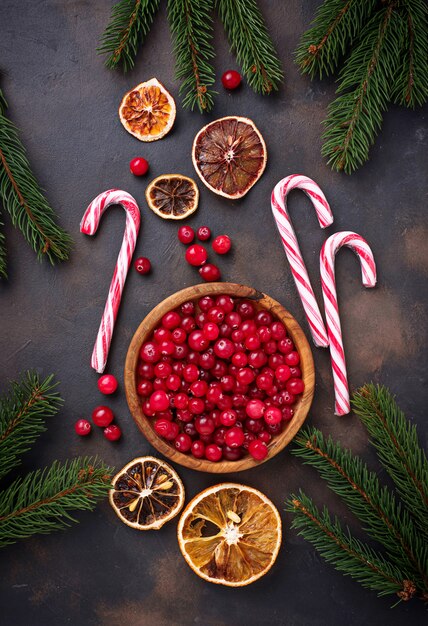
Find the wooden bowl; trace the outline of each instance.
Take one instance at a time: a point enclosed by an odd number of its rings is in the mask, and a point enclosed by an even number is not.
[[[221,461],[217,463],[202,459],[197,459],[190,455],[179,452],[167,441],[157,435],[152,425],[153,420],[143,415],[141,398],[137,394],[136,370],[141,346],[150,336],[165,313],[178,307],[187,300],[196,300],[203,296],[225,294],[240,298],[251,299],[259,309],[267,309],[278,319],[283,322],[300,355],[300,365],[305,386],[305,391],[294,406],[294,416],[286,425],[282,433],[274,437],[268,445],[269,453],[265,460],[269,460],[284,448],[293,438],[304,422],[312,402],[314,391],[315,377],[313,360],[311,350],[305,335],[296,320],[282,305],[265,294],[247,286],[223,282],[200,284],[182,290],[165,299],[152,310],[140,324],[131,341],[126,358],[124,376],[126,396],[130,411],[139,428],[153,447],[174,462],[196,470],[215,473],[223,473],[241,471],[260,465],[260,461],[256,461],[249,454],[238,461]]]

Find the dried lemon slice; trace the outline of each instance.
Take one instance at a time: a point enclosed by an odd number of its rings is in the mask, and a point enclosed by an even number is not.
[[[265,169],[267,157],[266,145],[262,136],[252,120],[243,117],[229,116],[214,121],[202,128],[196,136],[193,145],[192,160],[197,173],[205,185],[216,194],[232,199],[242,198],[258,180]]]
[[[118,516],[125,524],[139,530],[159,529],[168,521],[177,515],[184,503],[184,487],[178,475],[173,468],[163,461],[154,457],[148,456],[137,458],[127,464],[113,479],[109,497],[110,503]]]
[[[149,142],[163,138],[171,129],[174,123],[176,114],[176,108],[174,99],[166,89],[155,77],[148,81],[141,83],[125,94],[119,108],[119,116],[122,124],[128,132],[142,141]]]
[[[158,215],[165,219],[172,219],[177,220],[186,218],[196,210],[198,206],[199,194],[198,188],[194,180],[183,175],[177,174],[166,174],[155,178],[148,186],[146,190],[146,199],[150,208]]]
[[[234,587],[248,585],[263,576],[271,567],[275,561],[281,544],[282,533],[280,516],[275,506],[264,494],[254,488],[234,483],[223,483],[202,491],[187,505],[180,518],[177,532],[180,549],[188,564],[198,576],[210,582]]]

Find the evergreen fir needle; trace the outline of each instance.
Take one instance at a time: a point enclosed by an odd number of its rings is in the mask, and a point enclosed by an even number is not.
[[[62,401],[56,389],[58,383],[54,383],[52,374],[41,381],[36,373],[28,372],[19,381],[12,383],[9,392],[0,397],[0,479],[21,462],[21,457],[31,446],[40,434],[46,430],[45,419],[56,414],[61,406]]]
[[[278,89],[283,79],[283,73],[281,64],[256,0],[216,0],[216,5],[230,43],[244,74],[249,84],[255,92],[266,95]]]
[[[0,218],[0,277],[7,278],[7,274],[6,259],[7,258],[6,251],[6,243],[4,234],[2,229],[4,225]]]
[[[215,93],[211,88],[215,81],[215,74],[210,60],[215,56],[212,42],[213,36],[212,0],[168,0],[168,17],[172,34],[174,39],[174,50],[176,58],[176,76],[181,82],[180,92],[183,96],[183,105],[191,109],[198,108],[200,112],[207,112],[212,109],[214,102],[213,97]]]
[[[71,245],[71,238],[63,229],[56,224],[54,211],[49,204],[32,172],[23,146],[19,138],[17,130],[6,116],[6,102],[0,90],[0,197],[4,210],[9,213],[13,224],[18,227],[39,258],[46,256],[52,264],[67,259]]]

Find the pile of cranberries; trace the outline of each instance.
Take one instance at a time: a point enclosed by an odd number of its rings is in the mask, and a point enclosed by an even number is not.
[[[137,371],[137,392],[141,396],[143,413],[154,420],[154,430],[181,452],[216,462],[221,460],[234,461],[239,459],[248,451],[253,458],[262,461],[268,454],[268,444],[272,437],[281,433],[285,423],[293,417],[293,407],[298,395],[304,391],[299,355],[283,324],[267,310],[258,310],[253,302],[224,295],[201,297],[197,302],[189,301],[164,315],[150,338],[141,346]]]
[[[183,225],[178,230],[178,238],[181,243],[188,245],[185,255],[186,261],[191,265],[199,268],[198,272],[203,280],[207,282],[217,281],[221,280],[221,274],[219,269],[215,264],[207,263],[208,253],[205,247],[199,244],[193,244],[195,236],[195,232],[191,226]],[[230,251],[232,243],[229,235],[218,235],[212,242],[212,248],[215,253],[221,255],[226,254]],[[199,241],[206,242],[211,238],[211,230],[206,226],[202,226],[197,229],[196,234]]]

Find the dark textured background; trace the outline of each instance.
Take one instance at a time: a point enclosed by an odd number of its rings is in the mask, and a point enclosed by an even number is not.
[[[66,405],[24,460],[22,471],[79,454],[96,453],[118,468],[134,457],[153,452],[130,418],[122,385],[122,370],[129,340],[141,320],[154,305],[174,291],[198,282],[197,272],[185,264],[174,224],[162,221],[145,207],[144,190],[150,178],[170,171],[195,176],[190,157],[191,142],[198,129],[210,119],[233,113],[252,117],[265,137],[270,156],[264,177],[242,202],[232,203],[216,197],[201,185],[200,208],[190,221],[192,225],[208,224],[216,234],[227,232],[234,241],[234,253],[220,262],[225,279],[252,285],[284,303],[307,331],[302,309],[270,212],[269,195],[276,181],[291,173],[304,173],[320,183],[336,215],[333,230],[355,230],[368,239],[377,260],[379,279],[377,290],[363,290],[358,262],[350,251],[342,251],[337,260],[337,277],[351,387],[374,379],[390,386],[423,438],[427,405],[424,295],[428,265],[426,206],[426,111],[390,107],[369,163],[350,177],[331,172],[320,155],[321,124],[334,91],[334,81],[312,82],[300,76],[292,60],[293,50],[319,2],[263,2],[264,12],[285,68],[287,82],[278,95],[268,98],[257,97],[245,84],[236,94],[220,91],[212,117],[181,110],[165,10],[161,9],[135,68],[128,76],[106,70],[95,52],[97,40],[109,18],[111,0],[2,0],[0,7],[0,64],[3,75],[1,83],[35,171],[62,223],[72,233],[76,246],[69,262],[55,268],[39,264],[19,233],[6,222],[10,280],[0,286],[0,317],[1,388],[24,368],[37,368],[42,376],[56,371]],[[421,606],[406,603],[390,611],[391,599],[379,599],[326,564],[305,541],[289,530],[290,516],[284,514],[285,538],[276,565],[266,577],[249,588],[233,590],[208,584],[194,575],[179,554],[173,522],[159,532],[139,533],[120,523],[106,502],[92,514],[81,515],[81,524],[64,533],[32,539],[1,551],[0,620],[5,625],[103,624],[236,626],[279,625],[422,624],[426,616]],[[155,268],[149,279],[130,271],[114,336],[108,370],[120,378],[121,390],[111,401],[99,395],[90,356],[123,232],[124,212],[116,207],[105,216],[96,239],[79,235],[79,223],[86,206],[100,191],[116,186],[132,193],[142,205],[142,226],[136,252],[150,257]],[[177,118],[173,131],[162,141],[146,146],[127,134],[119,123],[116,109],[124,92],[136,83],[156,75],[177,98]],[[286,451],[258,469],[224,478],[241,480],[264,491],[282,511],[286,496],[300,487],[339,514],[359,533],[356,521],[326,489],[317,475]],[[355,416],[334,417],[329,352],[314,349],[317,377],[316,397],[308,421],[330,432],[376,467],[364,430]],[[289,204],[314,285],[319,296],[318,254],[325,237],[305,196],[293,192]],[[111,405],[125,434],[118,445],[105,441],[100,431],[83,440],[74,435],[73,422],[104,400]],[[179,468],[189,498],[221,478]],[[221,25],[216,24],[217,74],[234,65]],[[142,154],[150,161],[150,177],[137,179],[129,173],[128,160]]]

